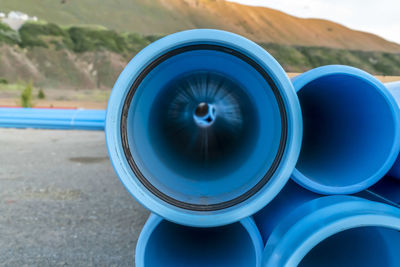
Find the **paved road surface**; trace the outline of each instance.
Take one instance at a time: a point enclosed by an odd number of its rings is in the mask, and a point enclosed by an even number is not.
[[[103,132],[0,129],[0,266],[133,266],[136,241],[148,214],[126,191],[116,176],[108,159]]]

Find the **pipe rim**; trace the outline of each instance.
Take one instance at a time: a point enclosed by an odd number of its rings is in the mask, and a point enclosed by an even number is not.
[[[142,230],[138,239],[136,248],[135,253],[135,265],[138,267],[145,267],[145,255],[146,247],[150,238],[152,233],[157,227],[164,219],[156,214],[151,214],[144,226]],[[263,250],[264,245],[260,234],[258,229],[252,217],[247,217],[237,222],[241,224],[248,234],[252,242],[254,249],[256,260],[256,266],[260,266],[262,258]]]
[[[385,162],[374,174],[360,182],[345,186],[334,186],[322,184],[311,179],[306,176],[296,168],[293,173],[292,178],[295,182],[307,189],[316,193],[328,195],[341,194],[351,194],[360,192],[363,190],[368,188],[380,180],[392,167],[400,151],[400,132],[399,127],[394,127],[395,131],[393,138],[392,148]],[[294,78],[292,82],[297,93],[305,86],[314,80],[331,75],[346,75],[360,78],[373,85],[382,96],[387,103],[392,115],[393,123],[395,126],[400,120],[400,112],[395,100],[383,83],[365,71],[353,67],[342,65],[327,65],[310,70]]]
[[[105,128],[106,142],[112,164],[121,181],[134,198],[151,211],[171,221],[190,226],[218,226],[238,221],[257,212],[277,195],[289,178],[297,160],[300,150],[302,124],[300,106],[293,87],[286,74],[276,60],[262,48],[253,42],[238,35],[218,30],[202,29],[204,30],[190,30],[170,35],[150,45],[140,52],[126,67],[115,84],[108,103]],[[287,140],[281,162],[276,171],[267,184],[253,196],[236,206],[216,211],[204,213],[185,210],[167,203],[157,198],[142,185],[135,177],[126,159],[121,145],[120,118],[122,113],[123,101],[137,76],[145,67],[150,62],[164,53],[177,47],[186,45],[189,43],[197,43],[220,44],[243,53],[257,62],[269,75],[278,88],[283,100],[287,113],[288,133]]]
[[[343,231],[356,228],[373,226],[386,228],[400,231],[400,210],[390,205],[367,200],[351,196],[328,196],[310,201],[302,205],[293,212],[276,226],[268,240],[264,252],[262,266],[297,266],[310,251],[320,243],[330,237]],[[291,247],[289,252],[286,247]]]
[[[157,197],[174,206],[184,209],[195,211],[214,211],[228,208],[236,205],[246,200],[258,192],[261,188],[267,184],[275,172],[281,162],[287,139],[287,122],[286,109],[279,91],[266,72],[254,61],[243,54],[234,50],[218,45],[198,44],[200,45],[190,45],[179,47],[164,54],[148,65],[139,75],[130,89],[124,103],[121,118],[121,138],[125,155],[131,168],[135,175],[146,188]],[[127,119],[132,100],[137,89],[141,85],[141,80],[159,64],[171,57],[187,51],[195,51],[197,50],[215,50],[233,55],[241,59],[250,65],[261,74],[262,74],[272,90],[279,107],[281,120],[282,129],[279,147],[274,160],[270,167],[263,177],[255,186],[244,193],[230,200],[213,204],[206,204],[208,205],[187,203],[176,199],[160,191],[148,181],[145,176],[137,165],[129,147],[127,128]]]

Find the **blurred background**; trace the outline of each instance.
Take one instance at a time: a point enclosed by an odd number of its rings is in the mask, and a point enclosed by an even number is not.
[[[368,1],[355,0],[349,1],[305,0],[301,1],[255,0],[237,0],[233,2],[220,0],[59,0],[0,0],[0,106],[91,108],[104,109],[112,87],[119,74],[130,59],[148,44],[170,33],[193,28],[216,28],[238,33],[258,43],[271,53],[291,76],[315,67],[328,64],[348,64],[365,70],[385,81],[399,80],[400,72],[400,20],[397,13],[400,7],[396,0]]]

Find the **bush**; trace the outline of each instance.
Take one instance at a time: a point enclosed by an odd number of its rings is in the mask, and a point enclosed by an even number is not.
[[[12,44],[17,44],[19,41],[19,36],[17,32],[13,30],[7,25],[0,22],[0,45],[1,43]]]
[[[71,45],[71,41],[67,32],[65,31],[57,25],[53,23],[42,24],[38,23],[26,23],[20,28],[19,32],[21,40],[20,45],[22,47],[32,47],[36,46],[43,47],[49,47],[45,40],[43,40],[43,36],[48,36],[57,37],[61,38],[63,42],[67,45]]]
[[[8,80],[5,78],[0,78],[0,84],[8,84]]]
[[[71,39],[74,45],[73,51],[77,52],[81,52],[103,50],[109,50],[118,53],[123,53],[127,48],[126,40],[121,35],[114,31],[106,30],[93,29],[89,28],[77,27],[71,27],[68,31]]]
[[[33,87],[32,82],[31,82],[27,84],[22,92],[20,97],[21,101],[21,106],[25,108],[29,108],[33,107],[33,99],[32,95]]]
[[[46,97],[44,92],[41,88],[38,93],[38,96],[36,96],[40,99],[45,99],[45,97]]]

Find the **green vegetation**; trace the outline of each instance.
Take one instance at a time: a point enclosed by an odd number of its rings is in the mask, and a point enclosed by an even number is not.
[[[71,48],[72,44],[70,39],[68,33],[62,29],[57,25],[53,23],[26,23],[19,29],[20,38],[21,40],[19,44],[22,47],[32,47],[36,46],[49,48],[49,43],[53,43],[58,44],[57,40],[60,40],[61,43],[67,47]]]
[[[111,88],[127,61],[147,45],[161,37],[157,35],[146,36],[135,33],[122,33],[98,27],[60,27],[54,23],[25,23],[17,33],[5,25],[0,23],[0,57],[6,64],[0,67],[0,80],[0,84],[14,83],[19,81],[24,82],[32,80],[37,87],[44,88],[83,89],[98,88],[107,89]],[[302,72],[322,65],[335,64],[343,64],[357,67],[376,75],[400,76],[400,54],[380,52],[355,51],[322,47],[310,47],[282,45],[270,43],[260,45],[276,58],[287,72]],[[29,95],[24,92],[22,102],[29,104]]]
[[[380,75],[399,76],[400,74],[400,54],[380,52],[355,51],[322,47],[287,46],[275,44],[262,44],[263,47],[279,61],[286,71],[293,72],[303,72],[312,68],[324,65],[337,64],[350,65],[364,70],[374,74]]]
[[[38,92],[38,97],[37,95],[38,99],[45,99],[45,97],[46,97],[44,92],[42,88],[40,88]]]
[[[146,46],[150,43],[153,37],[152,36],[148,37],[142,36],[138,34],[121,34],[111,30],[89,28],[79,27],[72,27],[68,29],[68,33],[71,39],[73,45],[72,46],[73,51],[78,52],[96,51],[101,50],[106,50],[121,54],[127,53],[132,54],[136,53]]]
[[[4,24],[0,26],[0,43],[5,40],[6,43],[13,42],[23,48],[32,48],[37,47],[61,49],[67,49],[75,53],[91,52],[98,51],[110,51],[121,55],[128,59],[133,56],[146,46],[161,37],[156,35],[145,36],[135,33],[120,33],[102,28],[88,27],[74,27],[64,28],[52,23],[25,23],[19,31],[20,38],[7,38],[13,34],[9,34],[13,31]],[[260,44],[278,60],[287,71],[296,72],[300,72],[323,65],[334,64],[344,64],[364,69],[374,74],[389,75],[400,75],[400,54],[380,52],[354,51],[321,47],[313,47],[291,46],[275,44]],[[15,37],[19,34],[14,32]]]
[[[18,33],[13,31],[6,25],[0,23],[0,43],[15,44],[23,48],[27,48],[40,47],[49,48],[53,46],[57,49],[67,49],[77,53],[105,50],[120,54],[132,56],[138,52],[153,41],[161,37],[155,35],[147,36],[143,36],[136,33],[118,33],[115,31],[99,28],[89,27],[76,27],[62,28],[53,23],[25,23],[20,29]],[[14,35],[19,38],[9,38],[10,35]],[[5,27],[3,31],[1,27]]]
[[[20,98],[21,102],[21,106],[27,108],[32,108],[33,106],[33,95],[32,97],[33,86],[32,82],[29,82],[25,87],[21,94]]]
[[[9,44],[15,44],[19,42],[19,37],[18,33],[14,31],[7,25],[0,22],[0,44],[4,43]]]

